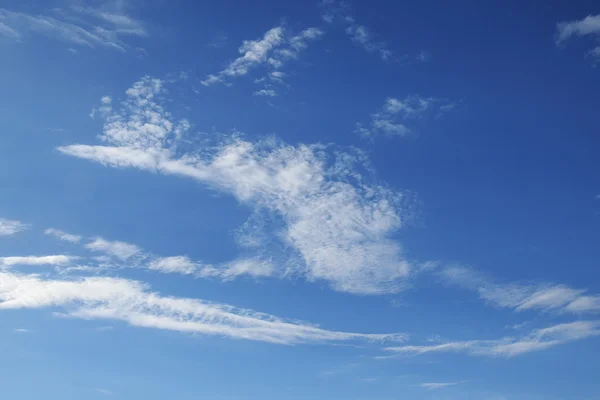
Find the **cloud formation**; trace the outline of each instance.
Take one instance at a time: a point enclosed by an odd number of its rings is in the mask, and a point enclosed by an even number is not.
[[[262,39],[245,41],[238,50],[241,55],[218,73],[208,75],[201,83],[206,86],[221,83],[226,83],[227,79],[243,76],[247,74],[253,69],[262,65],[272,70],[264,77],[255,81],[263,84],[263,88],[254,92],[255,95],[262,96],[275,97],[277,93],[272,84],[283,84],[284,73],[279,70],[289,61],[297,59],[300,52],[307,48],[309,42],[316,40],[324,34],[324,30],[314,27],[307,28],[295,36],[286,35],[286,30],[282,25],[271,29],[265,33]]]
[[[273,216],[274,225],[266,227],[277,240],[268,257],[276,257],[278,276],[300,275],[310,280],[326,280],[336,290],[366,294],[395,292],[401,289],[412,265],[404,258],[401,245],[390,237],[394,232],[405,225],[411,214],[412,196],[370,182],[359,172],[365,168],[365,158],[360,152],[348,153],[333,151],[322,145],[287,145],[271,139],[252,142],[233,137],[217,146],[192,152],[180,152],[177,147],[178,135],[175,131],[163,128],[172,124],[170,117],[156,102],[156,95],[162,86],[156,79],[144,78],[128,91],[125,106],[118,114],[121,120],[137,120],[139,114],[145,115],[153,110],[160,110],[149,124],[113,124],[114,115],[108,114],[101,138],[111,146],[84,145],[80,144],[60,147],[62,153],[119,168],[131,167],[149,171],[192,178],[221,191],[229,193],[258,213],[263,211]],[[245,233],[246,238],[254,239],[262,235],[261,229]],[[132,108],[128,106],[132,101],[136,106]]]
[[[50,265],[53,266],[61,266],[66,265],[71,263],[79,257],[64,255],[49,255],[47,256],[20,256],[4,257],[0,257],[0,267],[10,267],[19,265],[38,266]]]
[[[53,9],[50,15],[32,15],[0,8],[0,35],[15,40],[22,40],[33,34],[39,34],[74,45],[92,48],[97,47],[104,47],[126,52],[130,47],[124,40],[129,37],[147,37],[147,31],[142,23],[125,14],[123,9],[116,7],[110,7],[108,3],[101,8],[96,8],[75,6],[65,9]]]
[[[81,241],[82,237],[78,235],[70,234],[60,230],[52,228],[48,228],[50,229],[46,229],[44,233],[48,235],[52,236],[62,241],[64,241],[72,243],[79,243]]]
[[[413,134],[413,130],[407,126],[407,121],[422,118],[427,115],[435,114],[438,116],[455,108],[456,104],[444,99],[429,97],[422,97],[417,95],[414,95],[401,99],[390,97],[386,99],[382,108],[371,115],[371,122],[366,126],[358,122],[355,131],[363,137],[372,139],[381,136],[390,137],[399,136],[401,137]]]
[[[600,321],[578,321],[569,323],[560,324],[545,328],[535,330],[527,335],[517,338],[506,338],[494,340],[478,340],[451,342],[445,342],[437,344],[399,346],[386,348],[387,351],[398,355],[421,355],[431,353],[464,353],[476,356],[507,357],[512,357],[535,351],[541,350],[573,341],[600,335]]]
[[[600,14],[596,15],[590,15],[580,20],[561,22],[557,24],[557,38],[556,40],[559,45],[574,37],[591,36],[595,37],[596,41],[600,43]],[[588,51],[588,55],[600,60],[600,44]]]
[[[149,290],[148,286],[136,281],[115,278],[93,277],[71,280],[45,279],[35,275],[28,275],[0,272],[0,310],[21,309],[41,309],[46,308],[59,309],[62,315],[74,318],[122,321],[132,326],[249,340],[281,344],[332,343],[350,341],[370,342],[377,341],[402,341],[406,337],[401,334],[362,334],[325,330],[309,324],[283,319],[246,309],[239,309],[228,305],[212,303],[196,299],[170,297],[162,296]]]
[[[492,282],[468,268],[454,266],[442,270],[441,274],[445,282],[463,287],[477,292],[481,298],[496,306],[504,308],[510,308],[516,311],[536,310],[578,314],[600,312],[600,295],[588,295],[584,289],[574,289],[564,285],[556,284],[499,284]]]
[[[430,390],[434,390],[441,389],[446,387],[453,386],[459,384],[456,382],[447,382],[443,383],[435,382],[431,382],[427,383],[421,383],[419,386],[426,389]]]
[[[0,218],[0,236],[10,236],[25,230],[29,228],[29,225],[23,223],[19,221]]]

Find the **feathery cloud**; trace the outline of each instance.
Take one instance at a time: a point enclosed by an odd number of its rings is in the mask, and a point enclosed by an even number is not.
[[[477,356],[506,357],[512,357],[549,348],[558,345],[595,336],[600,335],[600,321],[579,321],[568,323],[560,324],[545,328],[535,330],[528,334],[519,338],[506,338],[494,340],[477,340],[441,343],[442,344],[414,345],[391,347],[384,349],[397,355],[420,355],[430,353],[464,353]]]
[[[382,108],[378,111],[372,114],[370,124],[366,126],[360,123],[357,124],[355,131],[363,137],[372,139],[382,135],[388,137],[411,135],[413,132],[406,124],[408,120],[419,118],[434,112],[440,115],[453,109],[457,105],[443,99],[414,95],[401,99],[390,97],[386,99]]]
[[[586,289],[574,289],[564,285],[552,284],[532,284],[528,285],[518,284],[499,284],[492,282],[468,268],[453,266],[440,271],[445,282],[463,287],[477,292],[481,298],[498,307],[511,308],[517,311],[523,311],[535,309],[547,311],[575,313],[600,312],[600,295],[586,295]]]
[[[435,390],[451,386],[454,386],[458,384],[457,382],[449,382],[441,383],[432,382],[428,383],[421,383],[419,386],[426,389],[431,390]]]
[[[390,237],[393,232],[402,227],[411,216],[410,206],[413,200],[411,196],[370,182],[359,173],[365,166],[365,157],[360,153],[345,153],[331,150],[321,145],[286,145],[274,139],[254,142],[233,138],[214,148],[180,154],[177,149],[177,135],[164,129],[143,129],[136,123],[133,130],[129,125],[113,125],[113,115],[108,115],[101,138],[112,146],[73,145],[60,147],[62,153],[116,167],[130,167],[166,174],[193,178],[218,190],[228,192],[257,212],[265,212],[274,216],[275,225],[266,227],[280,240],[274,240],[272,251],[277,255],[277,249],[291,248],[296,251],[280,250],[281,256],[272,263],[277,264],[277,275],[299,275],[311,280],[326,280],[337,290],[367,294],[395,292],[401,289],[411,269],[410,263],[404,258],[401,245]],[[169,123],[168,115],[156,102],[156,80],[145,78],[134,85],[136,91],[127,90],[128,97],[136,96],[134,109],[127,107],[131,100],[123,102],[126,106],[118,115],[121,120],[137,119],[137,114],[146,115],[150,110],[160,109],[155,122],[162,125]],[[251,231],[246,238],[262,234],[258,231]]]
[[[284,40],[283,31],[283,27],[279,26],[271,29],[265,33],[262,39],[254,40],[244,41],[242,45],[238,50],[241,56],[236,59],[224,69],[215,75],[210,75],[200,83],[206,86],[221,82],[227,77],[236,77],[246,75],[251,69],[260,64],[267,62],[269,53],[277,46],[281,44]]]
[[[78,235],[70,234],[60,230],[52,228],[48,228],[50,229],[46,229],[44,233],[48,235],[52,236],[62,241],[66,241],[72,243],[78,243],[81,241],[82,237]]]
[[[365,334],[334,331],[323,329],[304,323],[283,319],[246,309],[239,309],[228,305],[212,303],[196,299],[167,297],[151,292],[147,286],[137,281],[114,278],[95,277],[73,280],[44,279],[34,275],[25,275],[0,272],[0,310],[56,308],[62,309],[64,316],[86,319],[120,320],[132,326],[267,342],[280,344],[329,343],[352,341],[370,342],[375,341],[402,341],[406,337],[401,334]]]
[[[287,36],[285,30],[281,25],[271,29],[264,34],[263,38],[258,40],[244,41],[242,45],[238,50],[242,55],[229,64],[226,68],[216,74],[209,74],[201,83],[206,86],[224,82],[228,78],[233,78],[246,75],[253,69],[261,65],[276,70],[269,72],[268,77],[276,83],[282,83],[283,73],[279,71],[287,62],[298,58],[300,52],[308,47],[308,42],[316,40],[321,37],[324,33],[321,29],[313,27],[306,29],[294,36]],[[263,90],[255,91],[256,95],[274,96],[275,92],[266,86]],[[264,78],[257,81],[263,81]]]
[[[101,252],[114,257],[122,261],[128,260],[138,256],[142,255],[141,249],[135,245],[129,243],[118,241],[108,241],[100,237],[98,237],[84,246],[90,250],[96,252]]]
[[[23,223],[19,221],[0,218],[0,236],[10,236],[25,230],[29,228],[29,225]]]
[[[589,15],[581,20],[570,21],[566,22],[561,22],[557,24],[557,38],[556,40],[558,45],[562,44],[573,37],[594,36],[597,42],[600,42],[600,14],[596,15]],[[588,52],[588,55],[600,59],[600,45],[599,45]]]
[[[54,9],[52,15],[31,15],[0,8],[0,35],[16,40],[21,40],[28,34],[39,34],[72,44],[92,48],[98,46],[110,48],[121,51],[127,51],[129,45],[125,43],[124,38],[133,36],[142,37],[147,36],[147,32],[142,23],[126,15],[122,10],[116,9],[109,11],[85,7],[72,7],[64,10]]]
[[[0,257],[0,266],[5,266],[10,267],[18,265],[39,266],[47,265],[58,266],[62,266],[67,265],[71,263],[79,257],[64,255],[50,255],[48,256],[20,256],[4,257]]]

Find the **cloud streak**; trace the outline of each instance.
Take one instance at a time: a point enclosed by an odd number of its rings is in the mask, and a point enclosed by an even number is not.
[[[76,244],[80,242],[82,238],[81,236],[67,233],[63,231],[57,229],[51,228],[47,229],[46,229],[44,233],[48,235],[52,236],[62,241],[64,241]]]
[[[363,342],[386,341],[401,341],[406,338],[401,334],[366,334],[332,331],[296,321],[287,320],[250,310],[188,298],[165,297],[150,291],[148,286],[136,281],[114,278],[95,277],[73,280],[44,279],[34,275],[25,275],[0,272],[0,310],[23,309],[59,309],[62,315],[75,318],[122,321],[132,326],[206,335],[290,345],[295,344],[328,343],[355,341]]]
[[[482,299],[498,307],[510,308],[518,312],[533,310],[539,310],[547,312],[572,313],[578,314],[600,312],[600,295],[588,295],[584,289],[574,289],[564,285],[554,284],[532,284],[528,285],[518,284],[498,284],[490,281],[484,277],[467,268],[455,266],[440,271],[444,282],[457,285],[477,292]]]
[[[124,40],[128,37],[147,37],[147,31],[142,23],[128,16],[118,9],[109,11],[91,8],[79,7],[72,7],[64,10],[55,9],[53,15],[31,15],[0,8],[0,35],[16,40],[22,40],[30,34],[39,34],[74,45],[92,48],[97,47],[103,47],[125,52],[131,47]]]
[[[422,355],[432,353],[463,353],[476,356],[501,357],[509,358],[531,352],[547,349],[562,344],[591,337],[600,335],[600,321],[578,321],[569,323],[560,324],[533,331],[527,335],[519,338],[506,338],[495,340],[478,340],[451,342],[447,342],[436,344],[389,347],[384,349],[398,356],[405,355]]]

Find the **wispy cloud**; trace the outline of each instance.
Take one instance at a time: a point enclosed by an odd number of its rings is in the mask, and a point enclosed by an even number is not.
[[[261,65],[273,70],[266,75],[271,82],[282,83],[284,74],[280,70],[288,61],[297,59],[300,52],[308,47],[308,43],[321,37],[325,31],[315,27],[308,28],[293,36],[286,35],[286,30],[282,25],[271,29],[265,33],[262,39],[256,40],[244,41],[242,45],[238,50],[241,55],[219,73],[208,75],[201,83],[206,86],[224,82],[227,79],[246,75],[253,69]],[[258,95],[272,96],[275,92],[266,85],[263,89],[254,93]],[[257,82],[265,82],[267,78],[261,78]]]
[[[517,338],[505,338],[494,340],[475,340],[422,345],[411,345],[385,348],[387,351],[400,355],[421,355],[431,353],[464,353],[477,356],[508,357],[512,357],[531,352],[546,349],[558,345],[595,336],[600,335],[600,321],[579,321],[569,323],[559,324],[546,328],[535,330],[527,335]]]
[[[52,228],[48,228],[50,229],[46,229],[44,233],[48,235],[52,236],[62,241],[64,241],[72,243],[78,243],[81,241],[82,237],[78,235],[70,234],[60,230]]]
[[[431,390],[435,390],[440,389],[451,386],[454,386],[458,384],[458,382],[442,382],[444,383],[438,382],[430,382],[426,383],[421,383],[419,386],[426,389]]]
[[[148,269],[168,273],[192,274],[198,271],[199,265],[191,260],[186,256],[172,256],[168,257],[158,258],[149,262],[148,265]]]
[[[63,310],[63,315],[75,318],[109,320],[120,320],[133,326],[267,342],[281,344],[330,343],[350,341],[370,342],[375,341],[401,341],[406,338],[401,334],[365,334],[342,332],[323,329],[304,323],[283,319],[246,309],[240,309],[227,305],[186,298],[166,297],[150,291],[147,286],[137,281],[123,279],[95,277],[73,280],[44,279],[34,275],[25,275],[0,272],[0,310],[23,309],[59,308]]]
[[[347,3],[342,1],[328,0],[323,0],[319,3],[322,19],[329,24],[333,24],[338,22],[345,27],[344,30],[347,36],[358,46],[371,53],[377,53],[383,61],[387,61],[391,59],[394,53],[384,41],[379,40],[376,36],[367,26],[357,23]]]
[[[96,393],[97,392],[104,395],[110,396],[114,393],[113,392],[105,389],[96,389]]]
[[[10,11],[6,9],[0,9],[0,35],[16,40],[22,40],[30,34],[39,34],[75,45],[87,47],[106,47],[125,52],[130,47],[123,39],[132,36],[143,37],[147,36],[147,31],[142,23],[125,14],[123,10],[115,7],[109,7],[108,3],[102,8],[78,7],[72,7],[65,9],[54,9],[50,15],[41,14],[33,15]]]
[[[407,136],[413,134],[413,130],[407,126],[407,121],[424,117],[426,115],[437,114],[438,116],[455,108],[456,104],[444,99],[414,95],[401,99],[390,97],[386,99],[382,108],[371,115],[371,123],[365,126],[359,122],[356,127],[356,132],[363,137],[372,139],[382,135],[388,137],[401,136]]]
[[[46,256],[22,256],[4,257],[0,257],[0,267],[3,266],[10,267],[19,265],[38,266],[50,265],[53,266],[61,266],[69,264],[78,258],[77,257],[65,255],[50,255]]]
[[[382,60],[386,61],[389,60],[393,53],[392,51],[388,49],[386,44],[387,43],[375,40],[373,33],[364,25],[355,24],[351,24],[345,31],[354,43],[360,46],[369,52],[378,52]]]
[[[273,229],[271,245],[268,250],[277,268],[275,275],[286,276],[300,275],[310,280],[326,280],[337,290],[358,293],[374,293],[395,292],[401,289],[412,265],[404,258],[401,245],[390,238],[391,234],[403,226],[412,215],[413,196],[400,192],[395,192],[381,185],[371,183],[359,172],[365,169],[365,158],[360,152],[345,153],[319,145],[289,145],[270,139],[254,142],[231,138],[214,147],[192,152],[177,151],[177,134],[164,129],[148,129],[146,125],[113,124],[113,117],[108,115],[101,138],[112,146],[72,145],[58,148],[65,154],[94,161],[113,167],[130,167],[166,174],[193,178],[216,189],[230,193],[253,210],[273,215],[276,224],[283,222],[283,226],[267,225],[245,233],[246,239],[262,235],[261,229]],[[156,119],[161,125],[172,124],[168,116],[156,102],[156,89],[161,87],[155,79],[145,78],[127,91],[128,97],[136,96],[134,109],[126,107],[118,114],[122,120],[137,120],[137,115],[160,109]]]
[[[262,89],[260,90],[255,92],[254,94],[258,96],[264,96],[273,97],[277,96],[277,94],[275,90],[271,89]]]
[[[114,257],[122,261],[128,260],[136,257],[142,255],[142,250],[134,244],[118,241],[109,241],[99,237],[98,237],[85,245],[86,248],[95,252],[101,252]]]
[[[573,37],[591,36],[595,37],[596,41],[600,43],[600,14],[596,15],[590,15],[580,20],[561,22],[557,24],[557,44],[562,44]],[[588,52],[589,55],[600,60],[600,44]]]
[[[29,225],[23,223],[19,221],[0,218],[0,236],[8,236],[16,234],[29,228]]]
[[[16,333],[31,333],[32,331],[28,329],[22,328],[17,328],[13,330]]]
[[[261,39],[244,41],[238,50],[241,55],[216,75],[210,75],[200,83],[206,86],[221,82],[228,77],[236,77],[246,75],[250,70],[258,65],[266,63],[270,52],[284,41],[284,28],[280,26],[268,30]]]
[[[440,271],[445,282],[458,285],[477,292],[481,298],[498,307],[511,308],[517,311],[536,310],[575,313],[600,312],[600,295],[587,295],[585,289],[574,289],[564,285],[556,284],[531,284],[527,285],[510,283],[506,284],[495,283],[478,274],[470,269],[464,267],[454,266]]]

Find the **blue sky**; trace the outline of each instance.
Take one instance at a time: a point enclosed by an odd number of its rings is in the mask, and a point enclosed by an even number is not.
[[[600,46],[600,9],[594,1],[437,2],[277,1],[240,2],[31,0],[3,3],[0,8],[0,107],[2,118],[0,145],[0,349],[3,355],[2,393],[13,399],[280,399],[404,399],[443,400],[600,399],[600,327],[600,199],[598,109]]]

